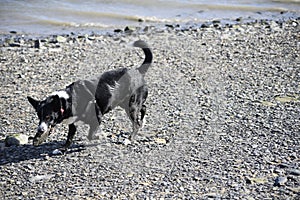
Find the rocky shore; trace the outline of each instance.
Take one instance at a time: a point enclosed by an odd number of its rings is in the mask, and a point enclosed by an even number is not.
[[[283,21],[262,20],[246,23],[240,21],[230,25],[225,25],[217,21],[202,25],[182,28],[178,25],[169,25],[164,28],[147,27],[142,29],[127,28],[126,30],[116,30],[114,34],[93,35],[80,35],[74,34],[37,37],[24,36],[14,32],[0,36],[0,69],[1,77],[0,106],[0,195],[2,199],[260,199],[299,199],[300,189],[300,47],[300,18]],[[4,141],[7,136],[15,134],[34,136],[38,120],[26,97],[29,95],[40,99],[76,80],[93,76],[109,69],[123,67],[136,67],[142,62],[143,56],[141,51],[127,45],[138,39],[146,40],[153,49],[154,63],[146,77],[150,90],[147,102],[148,112],[146,117],[147,122],[134,143],[126,146],[118,142],[132,130],[129,120],[121,109],[117,109],[106,115],[101,126],[105,133],[100,140],[89,142],[87,138],[87,127],[81,126],[70,151],[65,155],[51,155],[52,151],[64,143],[67,132],[66,125],[59,125],[45,143],[38,147],[33,147],[30,143],[17,146],[6,146]]]

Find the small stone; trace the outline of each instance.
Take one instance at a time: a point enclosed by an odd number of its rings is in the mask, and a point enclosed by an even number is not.
[[[222,22],[219,20],[213,20],[212,23],[214,24],[218,24]]]
[[[20,62],[24,63],[28,63],[28,60],[26,58],[22,57],[20,58]]]
[[[92,40],[96,40],[96,37],[94,36],[89,36],[88,39],[94,41]]]
[[[218,195],[215,193],[208,193],[204,195],[205,197],[210,198],[217,198]]]
[[[203,24],[202,23],[201,28],[209,28],[209,25],[205,24]]]
[[[286,171],[293,175],[300,176],[300,170],[296,169],[295,169],[291,168],[293,169],[289,169]]]
[[[175,27],[171,24],[165,24],[166,27],[170,28],[174,28]]]
[[[131,33],[136,30],[136,29],[137,28],[133,27],[126,26],[124,30],[126,33]]]
[[[262,184],[268,181],[267,180],[266,178],[252,178],[246,177],[246,183],[251,184],[256,184],[254,183]]]
[[[78,39],[82,39],[87,37],[84,35],[78,35]]]
[[[277,177],[275,180],[274,186],[283,186],[287,181],[288,180],[287,177]]]
[[[6,137],[5,142],[5,146],[10,147],[8,146],[20,145],[27,144],[28,142],[28,136],[23,134],[13,134],[15,135],[8,136]]]
[[[40,40],[35,40],[34,43],[34,48],[40,48]]]
[[[242,21],[242,17],[240,17],[236,19],[237,22],[241,22]]]
[[[293,21],[292,24],[292,26],[297,27],[298,26],[298,22],[297,21]]]
[[[130,140],[126,138],[123,142],[124,145],[126,146],[131,144],[131,141]]]
[[[291,166],[285,163],[280,163],[278,166],[281,168],[289,168]]]
[[[17,74],[17,78],[23,79],[24,77],[25,79],[25,75],[23,74]]]
[[[115,33],[119,33],[123,31],[120,29],[115,29],[114,31]]]
[[[163,138],[155,138],[155,142],[158,144],[165,144],[168,142]]]
[[[55,149],[52,153],[52,155],[63,155],[62,151],[58,150],[60,149]]]
[[[289,96],[277,96],[276,95],[275,100],[281,103],[298,102],[297,101],[299,100],[297,98]]]
[[[287,189],[296,193],[299,193],[300,191],[300,186],[298,187],[293,187],[295,188],[287,187]]]
[[[42,180],[48,180],[54,177],[56,175],[50,174],[48,175],[38,175],[30,178],[29,180],[30,182],[34,182]]]
[[[22,46],[18,43],[10,43],[9,46],[12,47],[19,47]]]
[[[271,106],[276,106],[277,104],[267,101],[261,101],[261,104],[264,106],[273,107]]]
[[[63,43],[67,41],[67,38],[66,38],[62,36],[57,36],[57,38],[56,38],[58,42]]]

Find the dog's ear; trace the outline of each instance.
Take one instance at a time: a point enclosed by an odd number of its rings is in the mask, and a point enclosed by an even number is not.
[[[61,103],[60,98],[58,95],[54,95],[53,97],[52,95],[52,103],[54,111],[60,111],[61,107]]]
[[[27,98],[30,103],[34,108],[36,111],[38,107],[38,106],[40,102],[40,101],[34,99],[28,96],[27,97]]]

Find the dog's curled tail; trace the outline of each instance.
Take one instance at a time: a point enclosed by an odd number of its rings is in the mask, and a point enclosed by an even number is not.
[[[142,48],[143,51],[145,55],[144,63],[143,61],[142,65],[138,68],[136,69],[138,69],[140,73],[144,75],[146,73],[152,62],[153,57],[152,52],[150,48],[146,42],[142,40],[139,40],[134,42],[133,46],[136,47]]]

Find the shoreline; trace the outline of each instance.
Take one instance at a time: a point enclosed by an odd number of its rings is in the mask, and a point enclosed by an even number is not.
[[[154,22],[155,23],[147,22],[143,22],[142,18],[138,24],[132,24],[126,25],[125,23],[122,27],[100,28],[102,29],[90,27],[75,28],[67,27],[55,28],[54,33],[42,33],[18,32],[14,30],[11,30],[7,32],[0,31],[0,42],[2,42],[1,40],[15,36],[18,38],[30,39],[35,38],[39,38],[41,39],[55,35],[75,35],[79,36],[88,35],[110,35],[118,33],[125,33],[129,28],[129,32],[135,32],[138,34],[148,33],[146,32],[150,29],[155,29],[152,31],[162,31],[168,28],[176,28],[177,30],[192,29],[203,27],[207,28],[208,27],[218,26],[219,28],[223,28],[235,25],[242,24],[248,24],[260,22],[276,21],[281,23],[290,20],[296,20],[300,18],[300,13],[291,11],[269,12],[266,11],[262,12],[255,12],[262,17],[254,17],[254,15],[242,16],[235,18],[214,18],[207,20],[198,20],[198,22],[188,21],[190,22],[168,22],[164,23]]]
[[[108,34],[52,35],[45,37],[15,37],[11,34],[0,41],[0,80],[2,84],[0,94],[0,163],[2,174],[0,178],[1,191],[0,196],[11,199],[18,198],[89,199],[87,198],[152,199],[235,199],[295,199],[299,197],[300,185],[299,110],[300,106],[299,85],[299,59],[300,51],[299,40],[300,18],[285,21],[267,20],[259,20],[252,22],[239,21],[235,24],[224,25],[217,20],[208,24],[189,27],[169,25],[162,28],[150,27],[146,30],[131,30]],[[139,50],[128,46],[129,42],[142,38],[147,41],[153,50],[154,62],[145,76],[150,90],[147,102],[147,122],[134,144],[126,146],[120,144],[120,140],[125,138],[131,127],[125,113],[117,109],[105,115],[101,127],[106,134],[100,140],[89,142],[86,137],[87,133],[86,126],[79,127],[74,144],[66,155],[56,157],[50,153],[64,143],[67,131],[64,125],[57,126],[54,132],[45,143],[38,147],[29,144],[7,147],[3,146],[5,137],[14,133],[18,133],[30,136],[35,134],[38,118],[25,97],[29,95],[41,99],[56,90],[61,89],[72,82],[115,68],[126,67],[133,68],[141,63],[143,55]]]

